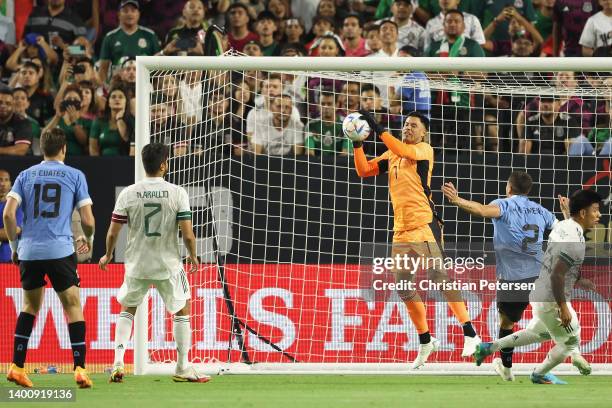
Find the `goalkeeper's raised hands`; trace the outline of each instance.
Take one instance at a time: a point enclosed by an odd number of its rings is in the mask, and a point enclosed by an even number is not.
[[[369,112],[363,109],[357,111],[361,114],[360,118],[366,121],[370,127],[370,129],[376,134],[374,135],[379,137],[382,133],[386,131],[386,129],[376,121],[375,117]]]

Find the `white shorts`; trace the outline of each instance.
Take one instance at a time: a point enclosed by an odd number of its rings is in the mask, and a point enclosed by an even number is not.
[[[125,307],[138,307],[142,302],[150,287],[154,286],[160,295],[168,312],[174,314],[182,309],[185,305],[187,300],[191,298],[191,294],[188,280],[182,267],[179,273],[165,280],[157,280],[133,278],[125,276],[124,281],[118,292],[117,299],[120,304]]]
[[[548,334],[556,344],[564,344],[568,346],[578,346],[580,341],[580,334],[581,328],[575,311],[568,301],[568,305],[572,318],[570,324],[567,328],[562,326],[559,316],[559,306],[554,302],[531,302],[533,313],[533,318],[529,323],[527,329],[535,332],[544,337]]]

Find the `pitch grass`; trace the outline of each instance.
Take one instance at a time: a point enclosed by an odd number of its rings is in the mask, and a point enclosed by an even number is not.
[[[211,382],[203,384],[175,383],[167,376],[127,376],[123,384],[108,384],[106,375],[93,375],[94,389],[77,390],[76,403],[48,404],[14,404],[20,407],[30,406],[95,407],[113,408],[126,407],[133,408],[180,407],[248,408],[255,407],[278,408],[401,407],[433,408],[437,407],[468,408],[517,408],[612,407],[612,378],[601,376],[584,377],[572,376],[563,377],[571,383],[565,386],[533,385],[526,376],[520,376],[515,383],[505,383],[493,376],[367,375],[237,375],[215,376]],[[33,382],[40,387],[74,387],[71,375],[30,375]],[[13,387],[8,382],[0,387]]]

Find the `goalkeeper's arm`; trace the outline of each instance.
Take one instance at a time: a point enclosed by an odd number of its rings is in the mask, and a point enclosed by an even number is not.
[[[361,142],[358,143],[353,143],[354,151],[354,158],[355,166],[358,176],[363,178],[368,177],[375,176],[386,172],[387,162],[382,155],[372,160],[368,160],[364,152]]]
[[[360,110],[359,112],[364,120],[367,121],[370,127],[383,142],[391,152],[400,157],[415,160],[420,160],[423,158],[419,156],[419,152],[415,145],[403,143],[402,141],[397,139],[375,120],[374,116],[365,110]]]
[[[485,205],[477,202],[464,199],[458,196],[458,193],[453,184],[449,182],[444,184],[442,187],[442,191],[444,195],[449,201],[452,204],[471,214],[485,218],[499,218],[501,215],[501,211],[499,207],[493,204]]]

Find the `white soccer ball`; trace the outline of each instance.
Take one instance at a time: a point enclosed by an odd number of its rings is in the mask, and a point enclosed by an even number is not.
[[[358,112],[353,112],[346,116],[342,124],[343,132],[347,138],[349,138],[351,141],[358,142],[365,140],[369,136],[371,129],[368,123],[364,120],[360,118],[361,114]]]

